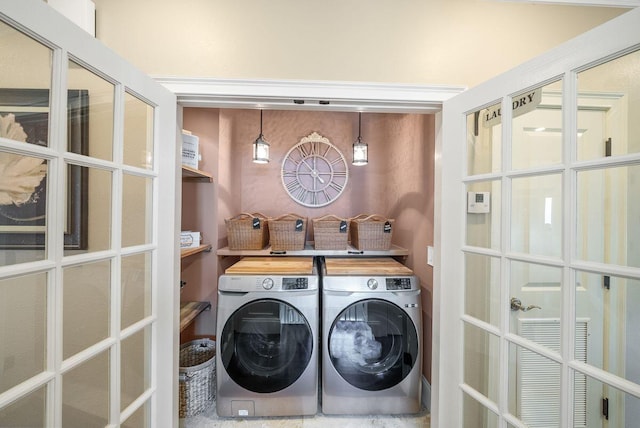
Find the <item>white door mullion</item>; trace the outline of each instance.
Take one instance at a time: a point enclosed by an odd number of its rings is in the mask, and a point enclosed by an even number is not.
[[[123,132],[124,90],[121,84],[115,84],[113,144],[113,157],[116,168],[113,174],[113,182],[112,193],[113,197],[112,209],[111,246],[116,255],[112,258],[111,271],[111,335],[115,340],[115,345],[111,348],[110,381],[110,423],[118,426],[120,420],[121,400],[121,352],[122,346],[121,339],[121,288],[120,284],[121,278],[121,245],[122,239],[121,234],[123,217],[122,212],[123,178],[122,166],[123,152]]]

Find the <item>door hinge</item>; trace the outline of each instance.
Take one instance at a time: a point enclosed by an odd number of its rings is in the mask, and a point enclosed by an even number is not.
[[[606,275],[604,276],[603,277],[603,287],[608,290],[610,290],[610,276]]]
[[[610,157],[612,154],[612,140],[613,139],[609,138],[605,141],[605,157]]]
[[[608,420],[609,418],[609,399],[607,398],[603,398],[602,401],[602,413],[605,419]]]

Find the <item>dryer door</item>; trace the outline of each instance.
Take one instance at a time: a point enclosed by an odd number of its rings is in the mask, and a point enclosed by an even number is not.
[[[223,329],[220,348],[222,362],[227,373],[236,383],[248,390],[259,393],[270,393],[279,391],[293,384],[302,374],[310,362],[313,349],[313,335],[311,327],[303,314],[294,307],[285,302],[273,299],[259,299],[243,305],[228,318]]]
[[[328,335],[329,356],[336,371],[350,384],[357,388],[369,391],[378,391],[395,386],[405,378],[417,362],[419,355],[418,333],[409,315],[398,306],[385,300],[367,299],[352,304],[342,311],[334,321]]]

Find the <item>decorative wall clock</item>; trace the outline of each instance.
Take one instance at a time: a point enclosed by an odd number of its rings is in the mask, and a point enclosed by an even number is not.
[[[345,158],[338,148],[331,143],[329,139],[314,132],[308,136],[304,137],[287,152],[282,164],[281,177],[284,188],[291,198],[301,205],[308,207],[320,207],[328,205],[337,199],[345,190],[348,179],[348,166]]]

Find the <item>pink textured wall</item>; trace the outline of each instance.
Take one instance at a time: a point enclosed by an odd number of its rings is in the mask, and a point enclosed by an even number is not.
[[[211,141],[214,146],[212,155],[206,147],[203,156],[203,170],[210,160],[204,157],[209,155],[218,163],[206,170],[214,174],[216,200],[213,206],[215,210],[198,219],[204,223],[203,229],[213,228],[218,248],[226,246],[226,229],[224,220],[242,212],[260,212],[271,217],[289,213],[295,213],[309,218],[307,240],[313,240],[311,219],[328,214],[350,217],[363,213],[380,214],[395,219],[393,243],[410,250],[410,254],[405,261],[420,279],[422,290],[424,337],[424,353],[423,372],[429,381],[431,377],[431,346],[432,268],[426,264],[426,247],[433,244],[433,190],[434,116],[424,115],[362,113],[362,137],[369,147],[369,165],[356,167],[351,165],[351,147],[358,134],[358,113],[264,110],[263,115],[263,134],[271,146],[271,162],[265,165],[254,164],[251,160],[252,144],[260,131],[260,114],[259,110],[219,109],[188,109],[184,110],[184,126],[200,136],[201,147]],[[314,131],[327,138],[343,153],[349,165],[349,181],[343,194],[332,204],[319,208],[308,208],[297,203],[288,196],[281,183],[280,169],[287,151],[301,139]],[[217,258],[217,272],[221,274],[233,258]],[[214,125],[218,127],[216,135],[208,136]],[[183,211],[183,224],[192,215]],[[201,126],[207,132],[205,137],[200,132]],[[183,195],[183,200],[190,200],[188,195]],[[203,259],[207,264],[211,259]]]

